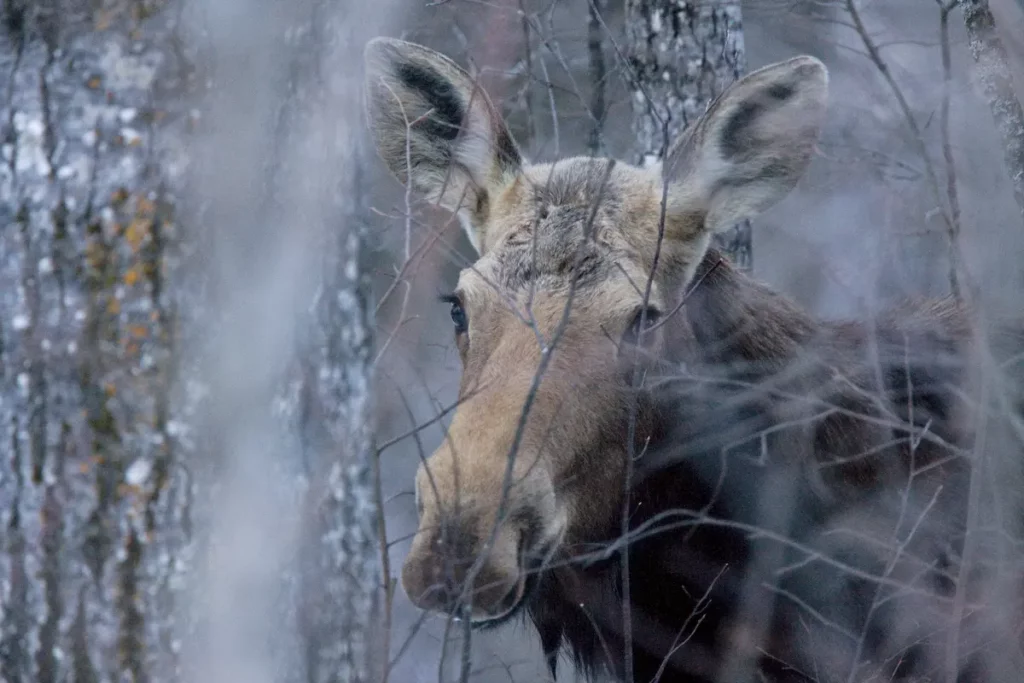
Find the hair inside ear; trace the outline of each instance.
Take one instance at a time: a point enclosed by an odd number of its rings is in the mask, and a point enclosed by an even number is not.
[[[711,232],[723,231],[766,210],[789,193],[806,170],[823,126],[827,103],[828,73],[825,65],[813,57],[803,56],[760,69],[737,81],[718,97],[699,120],[687,130],[669,153],[663,168],[664,179],[669,183],[669,211],[676,213],[701,213],[705,215],[704,227]]]
[[[422,46],[390,38],[377,38],[369,42],[366,49],[368,118],[376,148],[392,174],[429,201],[457,213],[475,247],[482,241],[479,233],[485,221],[491,193],[515,175],[522,165],[521,155],[508,129],[486,94],[466,72],[445,56]]]

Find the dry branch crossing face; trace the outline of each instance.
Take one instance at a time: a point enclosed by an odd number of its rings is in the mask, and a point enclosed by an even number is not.
[[[533,165],[525,160],[488,96],[453,61],[424,47],[393,39],[375,39],[367,46],[369,120],[380,155],[394,175],[421,196],[457,214],[480,258],[462,273],[450,298],[456,339],[463,366],[460,402],[443,443],[419,469],[415,484],[421,523],[402,571],[403,588],[420,607],[456,613],[467,607],[476,622],[502,620],[522,605],[535,570],[566,545],[584,542],[619,514],[627,454],[652,436],[653,425],[643,392],[635,389],[636,367],[666,357],[666,340],[677,334],[674,311],[707,251],[711,236],[772,206],[794,187],[810,160],[826,111],[827,71],[816,58],[802,56],[753,72],[729,88],[671,149],[663,165],[648,170],[612,160],[577,157]]]

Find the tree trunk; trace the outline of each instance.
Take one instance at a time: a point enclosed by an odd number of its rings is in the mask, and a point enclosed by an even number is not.
[[[1014,90],[1013,75],[1006,50],[996,30],[995,20],[986,0],[958,0],[964,14],[967,31],[969,48],[976,65],[976,73],[980,80],[1004,148],[1004,160],[1009,173],[1016,201],[1024,219],[1024,110]]]
[[[728,0],[710,3],[697,0],[628,0],[626,21],[630,65],[637,79],[633,86],[634,127],[640,164],[648,164],[659,160],[679,134],[704,111],[708,103],[741,75],[746,68],[740,0]],[[747,270],[753,267],[750,222],[746,221],[724,235],[716,237],[716,245],[740,267]]]
[[[0,36],[0,78],[4,78],[0,172],[0,524],[0,679],[6,683],[132,681],[369,681],[369,629],[373,623],[378,581],[368,404],[370,324],[360,252],[358,152],[350,143],[359,120],[350,87],[358,75],[328,72],[325,60],[352,59],[362,44],[337,30],[348,3],[293,2],[184,0],[4,0]]]

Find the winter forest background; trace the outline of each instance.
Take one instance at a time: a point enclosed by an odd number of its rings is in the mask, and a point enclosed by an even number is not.
[[[459,369],[446,308],[435,300],[472,253],[458,225],[442,212],[411,206],[370,148],[361,104],[363,45],[376,34],[402,37],[445,52],[480,78],[532,161],[593,152],[635,162],[659,153],[663,142],[635,95],[631,72],[647,82],[678,124],[701,112],[711,94],[745,71],[801,53],[816,55],[832,70],[828,125],[811,169],[791,196],[735,236],[736,255],[755,275],[828,318],[854,315],[906,294],[939,294],[966,287],[996,314],[1020,312],[1024,235],[1024,129],[1012,130],[1012,108],[995,106],[972,51],[964,15],[990,3],[1017,94],[1024,92],[1024,1],[914,0],[237,0],[4,0],[0,14],[0,681],[16,683],[127,681],[380,681],[383,661],[393,682],[461,680],[461,629],[420,613],[393,582],[416,523],[411,481],[417,464],[442,439],[441,416],[456,397]],[[547,675],[529,627],[474,634],[468,681],[545,681]]]

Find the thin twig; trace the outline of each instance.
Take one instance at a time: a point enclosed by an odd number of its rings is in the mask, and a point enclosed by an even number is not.
[[[943,204],[939,181],[926,144],[923,133],[905,96],[902,89],[895,79],[888,64],[878,49],[863,21],[855,0],[846,0],[846,8],[853,22],[855,31],[861,39],[868,54],[892,92],[903,115],[905,121],[912,134],[912,141],[925,165],[926,176],[935,201],[948,227],[952,221],[946,208]]]
[[[603,128],[605,108],[605,89],[606,69],[604,56],[602,23],[600,17],[600,11],[597,5],[598,0],[594,0],[588,3],[589,16],[588,25],[588,50],[590,69],[591,91],[591,103],[590,108],[593,121],[588,144],[589,150],[592,156],[599,156],[603,149]]]
[[[949,246],[949,267],[948,276],[952,295],[958,298],[961,296],[959,280],[959,239],[961,231],[961,211],[958,193],[956,167],[952,149],[950,130],[951,66],[951,58],[949,28],[949,14],[954,4],[943,5],[940,1],[940,38],[943,72],[943,93],[940,117],[940,124],[946,175],[946,190],[950,208],[950,220],[948,224]]]

